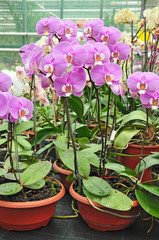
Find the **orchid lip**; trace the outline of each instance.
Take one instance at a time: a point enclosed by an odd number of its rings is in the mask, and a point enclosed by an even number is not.
[[[102,53],[96,53],[95,56],[96,61],[103,61],[105,59],[105,55]]]
[[[72,85],[68,84],[62,86],[62,91],[66,93],[66,96],[68,96],[71,95],[72,91]],[[70,95],[68,95],[68,94],[69,94]]]
[[[140,95],[141,94],[145,94],[146,92],[146,90],[139,90]]]
[[[101,39],[103,42],[107,42],[109,38],[109,36],[105,34],[106,35],[102,35],[101,38]]]

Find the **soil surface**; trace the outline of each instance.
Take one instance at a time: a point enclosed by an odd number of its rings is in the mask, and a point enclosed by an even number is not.
[[[36,190],[34,190],[27,188],[24,187],[22,191],[13,195],[6,196],[2,195],[0,195],[0,200],[14,202],[21,202],[36,201],[46,199],[51,197],[55,195],[60,192],[61,188],[60,184],[53,180],[53,179],[50,179],[46,180],[46,183],[44,187],[40,189]],[[8,180],[2,180],[4,179],[0,178],[0,183],[8,182],[6,181]]]

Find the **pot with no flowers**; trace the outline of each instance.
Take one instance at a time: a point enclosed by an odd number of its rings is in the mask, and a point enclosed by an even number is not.
[[[126,166],[134,170],[140,161],[140,159],[144,162],[148,158],[144,158],[147,156],[153,153],[154,152],[159,152],[159,142],[158,138],[159,130],[158,118],[151,114],[154,112],[150,109],[147,109],[147,111],[136,110],[124,116],[122,121],[120,124],[119,128],[117,130],[114,141],[114,145],[116,149],[118,149],[119,154],[118,159],[118,160]],[[143,181],[147,181],[152,179],[152,175],[150,169],[147,169],[144,174],[143,177]]]
[[[8,121],[8,134],[7,147],[8,157],[4,163],[3,168],[0,168],[0,226],[8,230],[13,230],[24,231],[38,228],[47,225],[54,213],[57,201],[62,198],[65,192],[63,185],[58,181],[54,179],[45,177],[50,173],[52,165],[49,161],[41,161],[37,159],[36,150],[33,154],[32,158],[27,159],[28,151],[18,152],[18,145],[16,132],[16,128],[19,118],[26,120],[32,118],[33,105],[31,101],[22,97],[19,98],[12,95],[6,91],[0,93],[0,104],[2,105],[0,108],[0,117],[6,121]],[[4,81],[6,77],[8,76],[3,75]]]

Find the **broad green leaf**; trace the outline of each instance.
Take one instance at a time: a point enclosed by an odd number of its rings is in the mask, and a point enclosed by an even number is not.
[[[5,178],[11,180],[16,180],[14,173],[7,173],[6,175],[5,173]],[[20,173],[16,173],[17,179],[19,179],[19,176],[22,174]]]
[[[17,193],[21,191],[23,187],[18,183],[12,182],[8,183],[5,183],[0,185],[0,195],[12,195]]]
[[[21,184],[24,185],[30,185],[35,183],[43,178],[50,172],[52,165],[49,161],[42,161],[31,165],[22,173],[21,178]]]
[[[122,131],[117,134],[116,135],[114,141],[114,143],[115,147],[123,149],[121,148],[125,148],[134,135],[135,135],[141,130],[129,128],[124,128]]]
[[[93,153],[100,151],[101,151],[102,145],[100,144],[99,144],[92,143],[87,145],[86,144],[87,148],[81,151],[84,152],[87,154],[88,152],[88,154],[92,152]]]
[[[5,169],[1,168],[0,169],[0,176],[2,176],[6,174],[7,172]]]
[[[159,153],[155,153],[155,154],[150,155],[144,158],[142,162],[141,160],[140,171],[141,172],[145,169],[152,167],[150,166],[158,165],[159,163]],[[138,172],[139,164],[138,164],[135,169],[136,174]]]
[[[90,138],[95,138],[95,135],[96,137],[99,133],[100,135],[100,129],[98,123],[97,126],[96,126],[91,130],[90,134]],[[104,131],[106,129],[105,124],[101,124],[101,130]],[[108,131],[110,131],[110,126],[108,126]]]
[[[77,159],[79,171],[82,176],[87,177],[88,177],[88,176],[90,172],[90,164],[87,158],[87,155],[85,154],[81,154],[81,152],[77,152]],[[62,161],[68,168],[74,171],[75,171],[74,166],[74,154],[72,149],[68,149],[64,151],[61,151],[59,154]]]
[[[54,142],[52,142],[48,144],[41,148],[37,151],[37,154],[40,154],[49,148],[54,145]]]
[[[15,155],[12,155],[13,161],[13,168],[16,170],[22,170],[28,167],[28,164],[24,162],[18,162],[18,165],[17,163]],[[10,163],[9,156],[4,163],[4,170],[5,168],[8,172],[9,169],[11,169],[11,164]]]
[[[40,189],[45,186],[45,181],[46,180],[42,179],[37,182],[31,185],[25,185],[25,187],[32,189]]]
[[[136,188],[135,190],[135,194],[139,203],[143,209],[151,215],[157,218],[159,218],[159,199],[155,196],[144,190],[139,188]]]
[[[17,140],[18,144],[22,146],[23,148],[27,150],[31,150],[32,147],[30,143],[28,143],[30,142],[26,140],[24,136],[17,136]]]
[[[25,121],[21,123],[17,126],[16,130],[16,134],[19,134],[27,130],[32,129],[33,129],[33,125],[34,125],[33,121]]]
[[[71,183],[77,180],[77,178],[75,177],[73,172],[66,177],[66,181]]]
[[[3,131],[7,130],[8,128],[8,123],[2,123],[4,124],[0,125],[0,132]]]
[[[147,184],[140,184],[137,186],[139,186],[151,193],[157,196],[159,196],[159,186]]]
[[[79,172],[83,177],[87,178],[89,176],[90,172],[90,164],[88,160],[86,155],[84,154],[79,153],[81,152],[77,152],[77,159]]]
[[[56,147],[56,153],[58,158],[60,158],[60,155],[59,155],[61,151],[65,151],[67,148],[67,141],[64,142],[60,141],[60,140],[59,138],[57,142],[57,139],[54,143]]]
[[[83,104],[80,98],[73,95],[72,95],[68,98],[68,102],[69,108],[77,114],[77,118],[82,122],[83,122]]]
[[[111,187],[108,182],[98,177],[88,177],[88,179],[83,179],[83,184],[86,189],[86,190],[95,195],[100,196],[104,196],[109,195],[111,191]]]
[[[147,116],[145,112],[138,110],[134,110],[136,111],[133,111],[130,113],[124,116],[124,118],[122,122],[121,123],[120,128],[126,124],[127,123],[131,121],[138,120],[145,121],[146,123]],[[150,124],[152,123],[150,117],[149,120],[148,120]]]
[[[1,145],[7,142],[7,138],[4,138],[0,139],[0,145]]]
[[[91,200],[92,200],[97,203],[105,207],[116,210],[126,211],[130,210],[133,205],[133,201],[125,195],[122,193],[112,188],[110,194],[106,196],[102,197],[97,196],[88,192],[83,186],[83,191],[86,196]]]
[[[77,132],[78,138],[82,138],[85,137],[89,139],[90,138],[89,129],[87,126],[82,126],[82,127],[77,129]]]
[[[85,151],[82,150],[78,153],[82,156],[83,154],[83,158],[86,158],[90,164],[97,167],[98,169],[99,165],[99,157],[95,154],[91,152],[87,152],[87,155]]]
[[[59,154],[60,158],[65,165],[70,169],[74,171],[74,154],[72,149],[67,149],[64,151],[60,151]]]
[[[106,169],[108,169],[121,173],[122,172],[123,174],[123,172],[132,176],[136,176],[136,175],[135,171],[134,171],[122,164],[118,163],[107,163],[105,166]]]
[[[79,144],[81,148],[85,147],[86,144],[90,144],[90,140],[86,137],[81,137],[83,138],[79,138],[78,141]]]
[[[55,127],[46,127],[42,129],[37,132],[37,144],[39,144],[43,141],[50,136],[54,134],[61,133],[62,131],[62,130],[54,126]],[[33,146],[34,145],[35,139],[35,138],[34,136],[30,142]]]
[[[18,153],[22,151],[24,151],[24,149],[22,145],[17,142],[18,149]],[[15,152],[15,144],[13,140],[12,143],[12,152]]]
[[[30,157],[33,155],[34,151],[32,150],[28,151],[24,151],[18,152],[18,154],[19,156]]]
[[[54,144],[56,146],[56,150],[57,148],[61,151],[63,151],[67,149],[67,143],[62,142],[58,141],[55,141]]]

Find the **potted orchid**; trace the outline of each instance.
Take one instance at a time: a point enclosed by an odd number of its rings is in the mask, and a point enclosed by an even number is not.
[[[141,162],[143,157],[152,153],[153,152],[159,152],[158,137],[159,130],[158,115],[158,105],[159,107],[158,98],[158,85],[159,81],[158,72],[158,43],[159,39],[158,30],[158,18],[159,12],[158,8],[153,8],[152,10],[148,9],[143,12],[144,18],[139,23],[139,29],[136,35],[132,33],[132,38],[133,50],[138,49],[141,61],[138,65],[139,69],[135,72],[130,75],[127,80],[127,86],[129,90],[129,100],[131,103],[130,107],[131,111],[122,118],[116,133],[114,143],[115,147],[125,155],[119,157],[119,161],[120,161],[129,167],[134,170],[139,161],[139,157],[141,157]],[[148,171],[144,176],[143,180],[151,179],[151,175]],[[116,17],[117,22],[124,22],[120,19]],[[135,63],[135,54],[133,60]],[[140,69],[142,71],[137,71]],[[143,38],[143,41],[140,40]]]
[[[105,180],[107,169],[114,170],[126,179],[130,179],[129,185],[126,189],[127,195],[130,190],[135,191],[137,199],[143,202],[143,199],[147,198],[146,206],[142,205],[144,209],[154,216],[158,218],[158,212],[156,207],[158,202],[152,194],[157,195],[159,191],[150,186],[144,185],[140,182],[136,172],[109,157],[114,154],[110,151],[112,147],[114,131],[116,127],[117,104],[117,100],[123,98],[127,89],[122,79],[126,75],[120,65],[125,66],[132,51],[129,45],[120,41],[121,33],[116,27],[105,27],[104,22],[100,19],[96,19],[82,24],[82,34],[78,34],[78,28],[76,24],[69,20],[59,20],[51,16],[51,17],[42,19],[37,23],[36,28],[38,34],[41,35],[48,33],[48,37],[42,39],[40,43],[33,43],[21,47],[20,53],[26,74],[32,78],[33,88],[37,87],[34,80],[37,75],[41,80],[42,87],[46,88],[52,85],[56,93],[61,99],[64,111],[66,115],[68,131],[67,136],[67,141],[63,143],[61,137],[55,144],[59,151],[59,156],[64,163],[73,173],[72,178],[77,180],[70,188],[71,195],[78,201],[79,211],[90,227],[103,231],[112,230],[116,230],[128,227],[139,216],[140,212],[138,201],[134,201],[113,187]],[[97,118],[100,131],[100,144],[96,144],[87,142],[82,146],[75,141],[74,134],[70,118],[70,108],[78,113],[79,104],[78,97],[84,102],[84,98],[82,99],[87,83],[89,84],[96,97]],[[103,130],[101,123],[101,112],[105,112],[106,117]],[[96,176],[91,175],[92,164],[96,169]],[[117,182],[113,185],[120,186],[124,184],[119,178],[120,183]],[[153,207],[149,208],[150,202],[154,203]],[[101,98],[105,103],[105,107],[102,106]],[[94,212],[88,215],[88,209]],[[77,107],[71,108],[71,103]],[[79,39],[83,39],[81,45]],[[114,117],[110,121],[110,115]],[[99,213],[99,219],[96,217]],[[69,98],[71,100],[69,106]],[[117,218],[118,223],[115,223]]]
[[[136,219],[139,214],[139,208],[137,205],[132,208],[134,203],[124,194],[112,188],[107,182],[99,177],[89,177],[91,165],[97,166],[99,163],[99,176],[105,177],[106,168],[105,166],[109,151],[111,133],[113,129],[109,132],[109,119],[110,105],[115,102],[116,95],[124,96],[125,88],[121,79],[122,75],[122,70],[117,61],[127,60],[131,48],[127,44],[118,42],[121,34],[119,30],[113,27],[104,27],[103,21],[99,19],[92,21],[88,21],[83,28],[83,35],[84,43],[81,45],[76,37],[78,30],[77,25],[71,21],[67,20],[58,20],[52,17],[40,19],[36,27],[38,34],[43,34],[47,31],[49,35],[43,47],[45,51],[41,55],[41,51],[36,44],[31,44],[27,46],[23,46],[20,50],[24,67],[29,74],[32,74],[32,69],[34,69],[36,75],[41,76],[41,81],[43,86],[47,87],[52,84],[58,96],[60,96],[64,105],[64,109],[66,113],[68,129],[68,135],[71,139],[68,138],[68,143],[60,145],[60,141],[55,145],[62,150],[58,153],[63,161],[74,173],[73,177],[77,179],[77,183],[79,190],[79,197],[82,192],[87,196],[87,205],[89,205],[88,198],[93,205],[92,200],[99,203],[95,206],[88,206],[98,213],[104,210],[105,221],[108,214],[119,217],[123,221],[121,225],[114,228],[114,230],[127,227]],[[100,149],[94,149],[94,145],[85,144],[84,150],[79,149],[74,139],[70,118],[68,99],[73,95],[76,97],[81,97],[88,80],[96,94],[98,113],[98,123],[101,131],[100,113],[101,111],[100,96],[100,92],[107,92],[107,99],[105,99],[107,106],[105,126],[105,132],[101,132],[101,142]],[[108,227],[97,226],[91,223],[91,227],[100,230],[108,230],[113,227],[113,223]],[[99,201],[98,197],[104,200],[103,202]],[[96,209],[99,205],[102,210]],[[104,222],[103,218],[100,217],[100,221]],[[94,152],[98,151],[98,157]],[[112,203],[111,198],[116,199]],[[95,158],[91,159],[90,154]],[[92,193],[91,189],[94,189]]]
[[[33,152],[33,156],[28,155],[27,151],[18,152],[17,131],[19,120],[26,121],[32,118],[33,107],[33,103],[25,97],[17,97],[8,92],[12,82],[10,77],[4,73],[0,72],[1,83],[0,102],[0,118],[7,123],[8,121],[7,148],[7,155],[3,165],[0,169],[0,209],[1,213],[0,222],[0,226],[8,230],[31,230],[46,225],[49,221],[54,213],[57,201],[64,195],[65,191],[61,183],[51,178],[45,178],[50,171],[52,166],[49,161],[42,161],[37,158],[36,152]],[[34,216],[33,220],[30,219],[30,214],[31,212]],[[45,208],[46,215],[42,210]],[[24,145],[24,150],[28,150],[25,147]],[[47,195],[43,195],[45,191]],[[15,215],[17,219],[13,219]],[[29,159],[26,157],[29,156]]]

